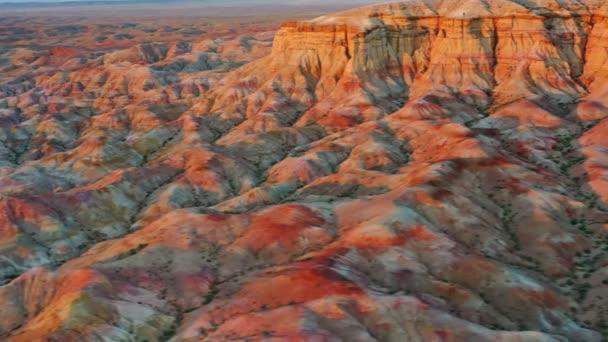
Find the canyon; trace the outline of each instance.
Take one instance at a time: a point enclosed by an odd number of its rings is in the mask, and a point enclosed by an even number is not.
[[[245,19],[153,27],[154,23],[105,25],[104,39],[90,41],[92,27],[82,24],[27,24],[11,16],[0,20],[0,76],[0,337],[4,341],[603,341],[608,335],[608,160],[608,100],[608,2],[597,0],[411,0],[356,8],[307,20],[292,18],[273,31],[274,21],[241,23]]]

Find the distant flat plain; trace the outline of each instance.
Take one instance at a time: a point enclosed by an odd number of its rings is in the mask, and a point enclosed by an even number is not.
[[[227,38],[250,31],[255,32],[276,30],[284,20],[307,20],[326,13],[382,1],[305,1],[291,2],[287,4],[261,0],[262,1],[217,1],[195,2],[191,1],[151,2],[104,3],[92,2],[56,4],[49,3],[9,5],[5,3],[0,3],[0,48],[4,51],[18,46],[33,49],[44,49],[55,46],[97,49],[123,48],[144,42],[173,42],[177,40],[194,40]]]

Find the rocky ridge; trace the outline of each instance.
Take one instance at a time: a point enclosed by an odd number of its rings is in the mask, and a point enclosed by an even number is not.
[[[53,340],[295,340],[396,341],[411,340],[599,341],[608,334],[605,309],[608,292],[608,191],[606,183],[607,68],[608,3],[597,1],[502,1],[412,1],[372,6],[300,22],[288,22],[276,33],[271,52],[263,58],[264,37],[248,37],[234,42],[248,64],[211,63],[222,58],[219,43],[140,45],[76,63],[77,50],[46,61],[37,72],[16,75],[0,89],[2,177],[0,181],[2,271],[0,336],[12,341]],[[16,61],[18,50],[1,54]]]

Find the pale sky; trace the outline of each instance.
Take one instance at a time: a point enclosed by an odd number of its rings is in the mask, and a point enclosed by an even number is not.
[[[336,3],[334,4],[343,3],[355,3],[359,4],[368,2],[370,3],[387,2],[387,0],[382,1],[380,0],[373,0],[369,1],[361,0],[357,1],[349,0],[310,0],[290,1],[287,3],[283,0],[207,0],[197,0],[199,1],[184,0],[190,2],[199,2],[203,4],[207,3],[220,4],[228,2],[235,3],[253,4],[258,3],[273,3],[288,4],[323,3],[327,4]],[[111,1],[120,2],[126,0],[0,0],[0,3],[50,3],[73,2],[100,1],[107,2]],[[134,0],[140,2],[146,2],[146,0]],[[127,1],[133,2],[133,0],[129,0]],[[167,2],[173,2],[172,0]]]

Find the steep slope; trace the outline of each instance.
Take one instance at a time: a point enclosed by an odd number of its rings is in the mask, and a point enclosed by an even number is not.
[[[608,186],[606,182],[608,106],[606,95],[608,84],[608,3],[600,1],[420,1],[412,0],[357,9],[308,21],[285,23],[275,36],[271,52],[264,56],[268,36],[242,37],[234,41],[167,45],[150,43],[96,57],[83,64],[17,76],[0,89],[1,216],[0,337],[10,341],[57,340],[166,341],[286,340],[402,341],[409,340],[600,341],[608,335]],[[242,59],[222,52],[223,48],[240,50]]]

